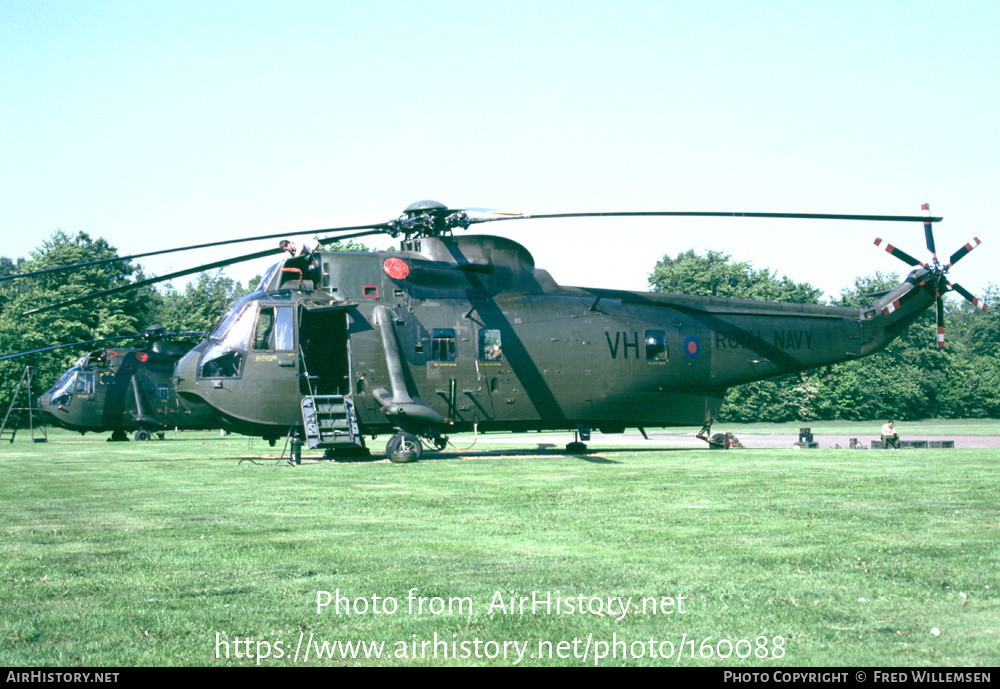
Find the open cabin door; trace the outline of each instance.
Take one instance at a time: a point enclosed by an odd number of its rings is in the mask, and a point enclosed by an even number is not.
[[[326,303],[303,302],[299,315],[299,349],[302,362],[301,393],[307,395],[348,395],[352,394],[351,385],[349,328],[347,306],[344,302]]]
[[[302,365],[300,381],[301,405],[306,444],[310,448],[345,449],[363,446],[353,405],[351,381],[348,302],[303,302],[299,311],[299,352]]]

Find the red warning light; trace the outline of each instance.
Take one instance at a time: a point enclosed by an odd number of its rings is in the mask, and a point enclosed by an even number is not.
[[[136,356],[137,360],[144,363],[144,362],[148,361],[149,355],[145,352],[138,352]]]
[[[390,258],[385,261],[383,266],[384,270],[389,277],[395,280],[405,280],[409,274],[409,267],[406,262],[398,258]]]

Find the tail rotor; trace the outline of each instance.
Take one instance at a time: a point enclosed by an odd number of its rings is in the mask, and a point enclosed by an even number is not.
[[[936,325],[937,329],[936,340],[938,348],[944,348],[944,316],[943,295],[949,291],[955,291],[983,312],[987,312],[988,306],[957,283],[949,283],[945,277],[950,268],[981,243],[977,236],[951,255],[947,264],[941,265],[937,256],[933,233],[933,221],[930,215],[929,204],[922,204],[921,208],[924,219],[924,229],[926,246],[931,255],[931,264],[921,262],[909,254],[880,238],[876,238],[875,245],[912,267],[921,268],[927,271],[918,286],[934,285],[936,294]],[[887,314],[899,307],[900,299],[882,310]]]

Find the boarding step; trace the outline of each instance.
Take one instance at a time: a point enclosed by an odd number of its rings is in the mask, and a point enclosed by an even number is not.
[[[307,448],[341,448],[347,446],[362,446],[362,440],[359,430],[352,400],[346,395],[317,395],[302,397],[301,406]]]

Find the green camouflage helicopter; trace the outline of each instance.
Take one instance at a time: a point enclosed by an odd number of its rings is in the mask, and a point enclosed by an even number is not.
[[[215,414],[203,405],[195,407],[178,397],[172,378],[176,363],[194,346],[195,342],[178,338],[204,336],[203,332],[171,333],[163,325],[150,325],[141,333],[45,347],[3,356],[0,361],[71,347],[92,347],[122,340],[133,340],[128,346],[93,349],[79,358],[75,365],[62,374],[54,386],[41,395],[35,403],[36,409],[48,423],[82,433],[112,432],[111,440],[124,442],[132,431],[136,441],[146,440],[171,428],[194,429],[220,428],[220,424]]]
[[[725,446],[721,434],[712,437],[711,424],[730,386],[850,360],[879,351],[936,302],[939,346],[943,346],[943,293],[953,289],[985,311],[984,304],[946,277],[950,268],[980,242],[977,238],[954,253],[946,265],[936,259],[929,208],[920,216],[887,216],[692,212],[585,213],[533,215],[450,209],[432,200],[411,204],[397,220],[318,232],[337,233],[325,242],[383,233],[402,238],[399,252],[317,252],[280,261],[265,274],[256,291],[236,301],[204,341],[181,358],[175,369],[176,394],[194,407],[212,409],[226,429],[271,440],[291,436],[297,443],[327,450],[327,457],[366,451],[365,436],[389,435],[385,454],[397,463],[420,458],[425,443],[441,451],[456,432],[567,430],[587,441],[591,429],[618,434],[629,428],[701,426],[699,437],[715,447]],[[932,261],[925,264],[889,244],[883,248],[914,268],[899,286],[864,309],[561,286],[538,267],[526,247],[499,236],[455,234],[474,224],[501,220],[588,217],[691,216],[824,219],[922,222]],[[272,249],[211,264],[209,269],[278,252]],[[203,266],[134,284],[141,285],[207,269]]]

